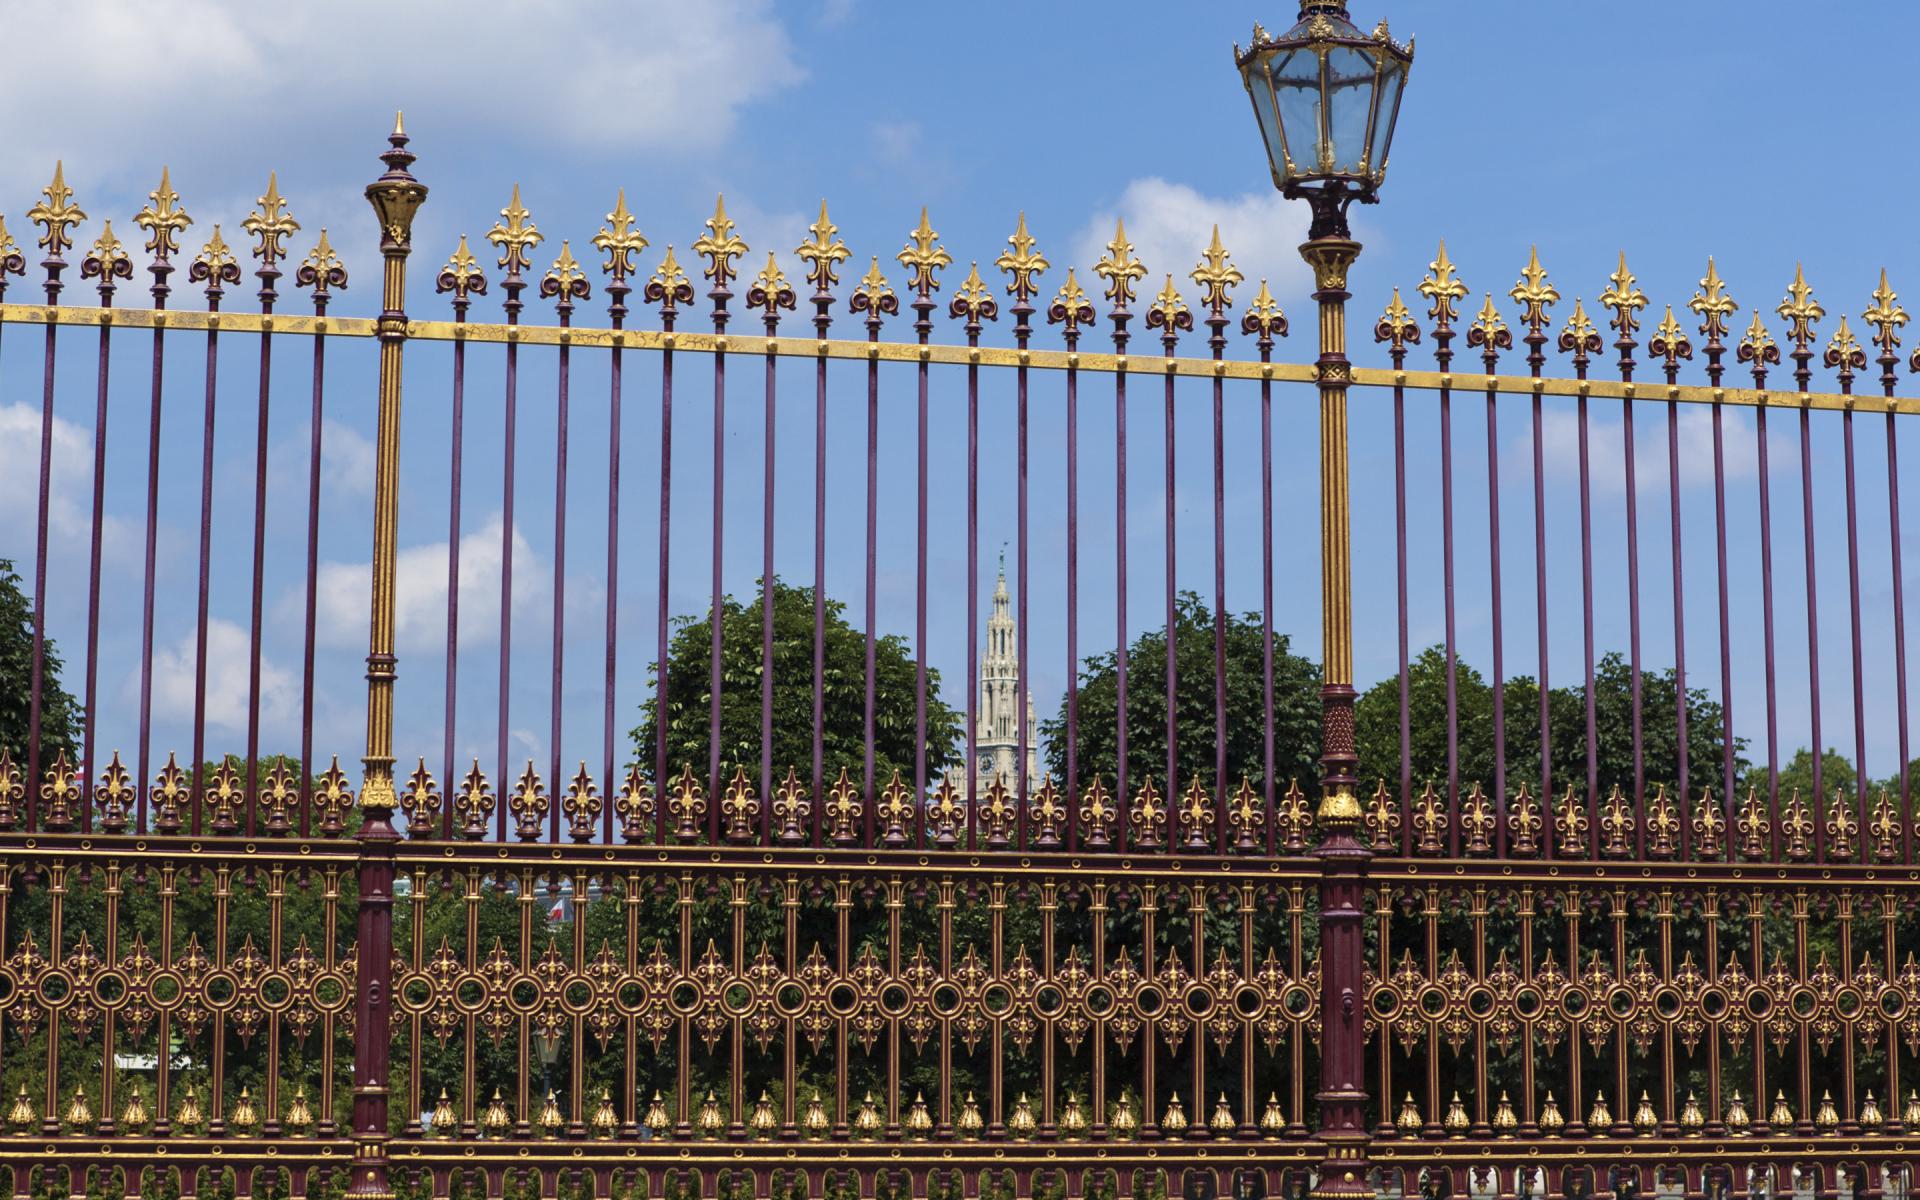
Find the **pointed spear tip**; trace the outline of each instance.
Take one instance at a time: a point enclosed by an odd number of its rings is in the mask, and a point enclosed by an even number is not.
[[[393,136],[405,136],[403,120],[403,111],[396,108],[396,117],[393,132]]]

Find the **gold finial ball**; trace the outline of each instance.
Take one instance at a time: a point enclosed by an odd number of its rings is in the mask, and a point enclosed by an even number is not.
[[[778,1115],[768,1090],[763,1090],[753,1108],[748,1123],[750,1133],[757,1139],[765,1139],[773,1136],[778,1126]]]
[[[1689,1136],[1698,1136],[1704,1125],[1704,1113],[1695,1093],[1690,1090],[1679,1118],[1679,1123]]]
[[[1545,1136],[1556,1136],[1564,1131],[1566,1120],[1550,1090],[1545,1096],[1543,1106],[1539,1116],[1539,1127]]]
[[[1410,1136],[1417,1135],[1421,1130],[1423,1122],[1412,1093],[1408,1091],[1394,1123],[1402,1134]]]
[[[981,1136],[984,1129],[984,1120],[973,1093],[969,1092],[966,1096],[956,1124],[956,1129],[962,1138],[969,1141],[976,1140]]]
[[[1514,1108],[1507,1093],[1503,1089],[1491,1124],[1499,1137],[1512,1137],[1517,1129],[1518,1121]]]
[[[699,1136],[710,1138],[718,1137],[725,1128],[725,1117],[714,1090],[709,1088],[696,1116],[696,1131]]]
[[[818,1091],[814,1090],[803,1111],[802,1126],[806,1136],[815,1139],[826,1136],[830,1129],[831,1123],[825,1106]]]
[[[1443,1127],[1450,1136],[1464,1136],[1471,1124],[1460,1094],[1456,1091],[1453,1095],[1443,1119]]]
[[[1021,1092],[1008,1122],[1009,1133],[1017,1140],[1023,1141],[1031,1139],[1037,1132],[1038,1122],[1027,1094]]]
[[[1794,1123],[1794,1113],[1784,1094],[1784,1090],[1779,1090],[1768,1117],[1769,1124],[1778,1129],[1790,1128]]]
[[[916,1092],[905,1123],[905,1129],[908,1136],[916,1140],[924,1140],[932,1134],[934,1123],[922,1092]]]
[[[294,1136],[303,1136],[314,1122],[313,1112],[309,1103],[304,1085],[297,1087],[284,1117],[284,1124],[288,1132]]]
[[[673,1124],[671,1113],[660,1091],[655,1090],[643,1115],[642,1124],[653,1139],[664,1139],[670,1136]]]
[[[618,1126],[618,1116],[611,1101],[610,1088],[603,1086],[600,1096],[589,1121],[590,1129],[594,1137],[609,1138],[613,1136]]]
[[[1644,1090],[1632,1116],[1632,1124],[1641,1134],[1650,1133],[1658,1127],[1658,1117],[1651,1102],[1649,1093]]]
[[[1271,1093],[1268,1101],[1263,1109],[1259,1123],[1259,1127],[1262,1134],[1269,1137],[1283,1136],[1286,1126],[1285,1116],[1276,1093]]]
[[[436,1136],[449,1137],[454,1135],[459,1119],[447,1089],[443,1087],[440,1091],[435,1107],[432,1111],[429,1126],[429,1133]]]
[[[1613,1123],[1612,1115],[1603,1092],[1597,1092],[1594,1103],[1590,1110],[1587,1125],[1590,1133],[1603,1136],[1609,1132]]]
[[[1225,1092],[1223,1091],[1218,1098],[1215,1108],[1208,1122],[1208,1128],[1215,1134],[1221,1136],[1231,1136],[1238,1127],[1238,1123],[1232,1112]]]
[[[482,1126],[484,1134],[489,1137],[505,1137],[512,1126],[512,1118],[508,1108],[502,1097],[500,1089],[496,1088],[489,1104],[483,1115]]]
[[[1730,1096],[1726,1116],[1726,1121],[1729,1131],[1737,1135],[1746,1132],[1751,1125],[1751,1116],[1739,1092],[1735,1090]]]
[[[1817,1128],[1828,1130],[1838,1127],[1839,1119],[1836,1107],[1829,1091],[1823,1093],[1822,1098],[1817,1107],[1814,1120]]]
[[[565,1124],[557,1102],[557,1096],[554,1090],[548,1089],[538,1119],[539,1126],[550,1135],[557,1133]]]
[[[884,1123],[878,1109],[872,1092],[868,1090],[856,1112],[853,1127],[855,1136],[864,1139],[877,1138],[883,1130]]]
[[[1133,1106],[1130,1094],[1123,1091],[1110,1108],[1108,1122],[1112,1137],[1116,1140],[1128,1140],[1137,1134],[1139,1127],[1139,1117]]]
[[[1189,1121],[1177,1092],[1170,1094],[1169,1102],[1159,1122],[1161,1130],[1170,1136],[1180,1136],[1189,1128]]]

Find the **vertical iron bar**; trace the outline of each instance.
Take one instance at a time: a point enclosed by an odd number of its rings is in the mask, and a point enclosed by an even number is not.
[[[1486,415],[1492,694],[1492,729],[1494,745],[1494,781],[1495,849],[1504,858],[1507,844],[1507,827],[1505,691],[1500,517],[1497,389],[1488,387]],[[1489,294],[1486,305],[1469,334],[1469,344],[1482,346],[1482,356],[1490,379],[1496,373],[1500,349],[1512,347],[1511,333],[1497,315]],[[1484,1125],[1485,1095],[1482,1089],[1475,1121]],[[1484,1024],[1477,1029],[1477,1036],[1484,1039]]]
[[[153,328],[149,406],[149,433],[140,656],[138,756],[136,832],[146,833],[148,800],[150,785],[154,622],[157,561],[158,507],[164,364],[164,324],[157,318]],[[164,170],[161,187],[152,196],[153,206],[142,212],[151,215],[147,220],[135,219],[149,230],[148,248],[154,255],[148,270],[154,279],[150,289],[154,309],[164,312],[171,289],[167,279],[175,269],[170,260],[177,228],[184,225],[188,215],[173,206],[177,196],[171,191]]]
[[[58,323],[49,319],[45,331],[39,465],[30,679],[27,790],[25,829],[38,830],[38,800],[42,781],[41,768],[42,696],[45,662],[45,616],[56,354]],[[56,305],[63,286],[59,277],[66,265],[61,253],[68,240],[66,227],[86,215],[66,202],[72,197],[58,166],[53,181],[45,193],[52,206],[33,209],[34,219],[46,229],[42,242],[49,250],[41,265],[48,271],[44,287],[48,306]],[[50,1050],[56,1034],[50,1029],[48,1037]]]
[[[300,779],[300,835],[310,835],[312,784],[315,775],[312,750],[316,652],[319,514],[323,437],[326,333],[323,326],[314,336],[310,413],[304,613],[305,648],[303,653]],[[320,243],[299,270],[295,282],[311,288],[315,316],[323,322],[333,287],[346,287],[347,273],[327,244],[323,228]],[[447,787],[451,788],[451,745],[449,733]],[[450,821],[451,804],[446,809]]]
[[[661,352],[661,415],[659,493],[659,540],[656,603],[655,713],[654,782],[656,793],[654,837],[657,845],[666,841],[668,770],[667,754],[669,643],[672,423],[674,349],[671,340],[679,304],[692,302],[693,292],[669,245],[662,263],[642,293],[647,301],[661,304],[662,330],[668,336]]]
[[[248,711],[246,764],[247,796],[244,830],[249,837],[256,835],[259,767],[260,687],[263,651],[266,505],[272,345],[272,330],[263,327],[259,340],[259,378],[257,412],[254,515],[250,603]],[[253,250],[262,263],[256,274],[262,285],[257,294],[263,316],[270,315],[277,297],[276,284],[282,273],[276,266],[279,224],[294,225],[280,213],[282,204],[271,177],[268,192],[260,201],[262,207],[246,224],[261,242]]]
[[[97,705],[98,643],[106,462],[105,441],[107,420],[111,327],[103,310],[98,349],[87,612],[88,616],[80,778],[81,806],[80,829],[92,831],[94,783],[96,776],[95,744]],[[82,278],[98,275],[101,310],[111,309],[117,278],[131,278],[131,267],[106,223],[102,237],[82,266]],[[110,1091],[103,1091],[104,1120],[110,1128],[113,1121]],[[110,1052],[111,1017],[107,1026]],[[109,914],[118,912],[115,903]]]
[[[205,788],[203,779],[207,674],[207,643],[209,624],[211,536],[218,328],[211,322],[207,331],[202,439],[202,466],[195,663],[194,710],[192,740],[190,832],[200,835]],[[209,313],[217,312],[223,292],[223,282],[239,282],[239,271],[221,238],[217,224],[210,244],[190,270],[190,278],[205,283]]]
[[[921,356],[917,368],[915,636],[915,805],[922,813],[928,801],[928,785],[926,751],[928,695],[927,643],[928,547],[929,499],[928,488],[929,450],[929,360]],[[918,345],[926,346],[933,326],[931,316],[934,307],[930,292],[932,281],[928,271],[925,287],[918,287],[911,303],[916,315],[914,326]],[[926,846],[926,827],[923,819],[916,843],[923,850]],[[874,278],[879,276],[876,257],[873,267]]]
[[[496,838],[506,841],[509,805],[505,798],[512,779],[508,756],[510,709],[515,482],[517,427],[517,373],[518,339],[509,340],[505,349],[505,362],[502,490],[502,556],[499,621],[499,650],[496,746],[498,765],[497,785],[501,798],[496,807]],[[524,304],[519,295],[527,285],[521,273],[525,265],[525,252],[537,239],[537,235],[508,229],[503,240],[506,251],[500,263],[508,269],[502,285],[506,295],[503,306],[508,325],[517,327]],[[513,215],[520,208],[517,185],[507,215],[518,224]]]
[[[1844,450],[1852,662],[1853,718],[1855,738],[1855,796],[1857,828],[1863,834],[1868,830],[1866,745],[1858,537],[1853,410],[1849,407],[1843,414]],[[1851,378],[1843,371],[1843,390],[1851,393]],[[1852,1120],[1853,1108],[1848,1106],[1848,1119]],[[1859,848],[1864,852],[1864,838]]]
[[[1066,282],[1048,310],[1048,323],[1063,323],[1068,357],[1066,376],[1066,660],[1067,716],[1064,793],[1068,851],[1080,850],[1078,730],[1079,707],[1078,614],[1078,478],[1077,455],[1078,429],[1077,387],[1078,383],[1078,343],[1082,325],[1093,320],[1095,315],[1070,267]],[[1105,1123],[1101,1098],[1095,1096],[1095,1124]]]
[[[566,514],[570,402],[570,342],[564,334],[558,349],[556,391],[556,422],[553,598],[552,603],[549,780],[555,800],[549,807],[548,840],[558,842],[562,806],[558,799],[562,789],[562,733],[563,729]],[[543,297],[557,298],[557,317],[560,328],[569,327],[574,299],[586,297],[589,287],[579,272],[565,240],[560,257],[539,287]],[[577,1094],[572,1099],[576,1112],[581,1099]],[[604,780],[611,790],[611,777]]]
[[[1893,617],[1897,735],[1898,739],[1900,810],[1904,826],[1903,861],[1910,864],[1914,861],[1914,825],[1910,800],[1909,730],[1904,615],[1904,594],[1898,477],[1897,414],[1890,404],[1887,416],[1887,460]],[[1893,383],[1887,383],[1887,391],[1892,392]]]
[[[623,363],[623,347],[617,339],[610,351],[608,429],[608,505],[607,510],[605,648],[603,690],[603,788],[610,797],[616,786],[615,702],[616,698],[619,598],[619,544]],[[626,212],[622,190],[616,210],[608,219],[617,223],[619,242],[594,243],[610,253],[610,261],[602,267],[613,276],[607,286],[610,324],[616,330],[623,329],[631,287],[626,280],[631,269],[630,250],[644,249],[644,241],[619,220]],[[614,838],[614,806],[609,799],[603,806],[602,839],[610,844]],[[634,1122],[633,1105],[637,1100],[630,1078],[626,1091],[625,1121]]]
[[[462,493],[466,340],[456,337],[453,348],[449,466],[449,498],[446,659],[444,684],[443,783],[449,797],[456,785],[455,748],[456,734]],[[484,294],[487,281],[467,249],[464,235],[456,252],[436,281],[436,292],[452,291],[456,325],[466,324],[472,294]],[[454,835],[454,803],[444,804],[441,835],[450,840]],[[309,687],[311,683],[311,640],[309,636]],[[310,529],[310,547],[317,532],[317,527]]]
[[[1815,859],[1825,860],[1825,799],[1823,787],[1824,746],[1821,717],[1817,612],[1817,573],[1815,555],[1810,411],[1803,403],[1798,417],[1802,482],[1803,536],[1807,599],[1810,723],[1813,756],[1811,809],[1814,814]],[[1856,769],[1863,769],[1865,764],[1856,764]]]

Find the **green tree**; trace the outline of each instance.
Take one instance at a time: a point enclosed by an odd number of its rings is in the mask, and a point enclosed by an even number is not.
[[[11,560],[0,559],[0,748],[22,765],[28,759],[31,729],[30,716],[33,661],[33,608]],[[44,642],[41,693],[40,757],[44,764],[63,749],[72,761],[76,759],[82,708],[60,683],[63,661],[51,637]]]
[[[1195,593],[1180,593],[1175,612],[1177,773],[1171,792],[1196,777],[1228,793],[1244,777],[1259,789],[1265,784],[1263,628],[1259,614],[1228,615],[1224,623],[1225,660],[1226,779],[1215,782],[1215,673],[1213,616]],[[1297,780],[1308,789],[1317,777],[1320,746],[1320,672],[1316,664],[1290,651],[1288,635],[1274,634],[1274,783]],[[1135,789],[1150,776],[1164,784],[1167,770],[1166,633],[1164,628],[1138,636],[1129,649],[1127,668],[1128,785]],[[1077,763],[1083,782],[1097,774],[1112,781],[1117,760],[1117,657],[1110,652],[1086,658],[1081,675],[1077,729]],[[1068,709],[1064,697],[1057,715],[1041,723],[1048,769],[1056,778],[1065,778]]]
[[[813,591],[774,580],[772,761],[779,776],[791,766],[803,779],[811,775],[813,724]],[[761,753],[762,605],[758,594],[747,604],[726,596],[722,603],[721,764],[727,776],[738,766],[757,776]],[[825,609],[822,771],[830,781],[843,769],[858,780],[864,765],[865,634],[846,621],[843,602],[827,599]],[[688,764],[701,776],[709,760],[711,700],[711,625],[706,617],[676,617],[667,672],[666,757],[670,774]],[[877,639],[875,649],[875,778],[884,783],[896,769],[910,781],[915,771],[915,662],[906,639],[893,634]],[[953,764],[962,724],[959,714],[939,699],[939,673],[929,668],[925,748],[930,776]],[[644,722],[631,733],[640,763],[654,763],[658,718],[656,694],[643,703]]]
[[[1618,652],[1605,654],[1594,666],[1595,766],[1601,796],[1617,786],[1630,795],[1634,787],[1632,669]],[[1421,653],[1408,668],[1409,752],[1415,789],[1430,781],[1443,791],[1448,781],[1445,655],[1435,646]],[[1459,786],[1493,786],[1495,756],[1492,685],[1472,666],[1456,658],[1455,673]],[[1396,791],[1400,774],[1399,681],[1397,674],[1375,684],[1360,697],[1356,710],[1356,736],[1362,780],[1385,779]],[[1676,677],[1674,671],[1640,671],[1641,752],[1646,785],[1673,784],[1677,773]],[[1549,754],[1556,791],[1570,783],[1584,791],[1587,774],[1586,691],[1583,680],[1579,685],[1550,689],[1548,696]],[[1541,749],[1538,682],[1528,676],[1507,679],[1504,688],[1504,728],[1509,792],[1525,779],[1538,789]],[[1702,689],[1688,689],[1688,794],[1696,797],[1705,789],[1722,793],[1722,707]],[[1736,771],[1745,769],[1744,739],[1734,739]]]

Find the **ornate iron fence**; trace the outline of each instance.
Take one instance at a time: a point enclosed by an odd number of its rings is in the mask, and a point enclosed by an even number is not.
[[[746,251],[722,205],[692,248],[706,260],[711,333],[677,328],[696,302],[670,249],[643,287],[636,258],[646,245],[622,199],[593,244],[604,255],[609,324],[571,323],[588,282],[564,243],[537,290],[557,305],[554,325],[521,324],[539,236],[517,192],[492,234],[506,319],[469,321],[489,279],[463,241],[437,281],[453,319],[417,319],[406,294],[413,216],[427,195],[397,127],[369,190],[380,217],[383,311],[374,320],[327,315],[348,276],[324,237],[295,273],[312,316],[275,312],[294,225],[274,187],[248,221],[259,311],[221,308],[241,284],[217,229],[187,274],[205,290],[204,311],[167,307],[187,226],[166,177],[137,218],[150,255],[152,307],[115,307],[133,265],[108,226],[79,265],[98,306],[61,303],[73,227],[84,218],[59,172],[30,216],[44,251],[44,302],[0,304],[0,327],[44,326],[30,733],[19,755],[0,756],[0,1042],[13,1192],[1573,1195],[1609,1189],[1907,1194],[1920,1108],[1920,896],[1906,769],[1895,390],[1905,320],[1884,280],[1868,312],[1885,399],[1852,394],[1866,356],[1842,320],[1824,356],[1838,393],[1812,392],[1815,322],[1825,314],[1799,278],[1780,309],[1789,326],[1795,389],[1766,390],[1780,357],[1759,316],[1730,348],[1732,306],[1711,267],[1691,307],[1703,319],[1705,385],[1679,383],[1693,351],[1670,311],[1650,343],[1665,384],[1634,382],[1645,300],[1623,260],[1602,300],[1613,312],[1620,381],[1588,379],[1601,337],[1578,303],[1559,341],[1575,378],[1544,376],[1550,307],[1560,298],[1535,259],[1511,296],[1520,303],[1529,374],[1497,367],[1514,341],[1490,299],[1466,332],[1484,373],[1452,368],[1459,302],[1466,295],[1443,249],[1421,291],[1434,373],[1406,367],[1423,333],[1396,293],[1377,330],[1391,366],[1347,361],[1346,275],[1359,246],[1321,237],[1302,248],[1317,277],[1319,359],[1273,361],[1287,322],[1265,284],[1236,322],[1231,289],[1243,282],[1217,236],[1194,272],[1209,357],[1177,354],[1195,316],[1170,280],[1145,310],[1161,353],[1129,354],[1143,266],[1119,229],[1097,274],[1112,351],[1082,350],[1095,309],[1072,273],[1045,312],[1064,349],[1031,346],[1049,267],[1022,222],[997,265],[1010,276],[1012,346],[982,344],[999,304],[974,268],[948,305],[965,345],[932,342],[949,258],[924,214],[900,256],[913,342],[882,339],[899,303],[877,260],[851,293],[865,339],[829,337],[848,255],[824,209],[800,250],[815,337],[780,332],[800,297],[775,262],[743,299],[765,333],[729,333],[737,263]],[[635,353],[659,365],[658,662],[667,661],[675,364],[709,362],[715,418],[712,609],[721,610],[727,366],[762,359],[769,432],[783,357],[816,362],[812,751],[806,762],[773,759],[774,605],[764,603],[757,754],[723,747],[721,622],[712,624],[706,762],[669,760],[667,722],[627,763],[616,733],[619,625],[608,601],[600,773],[562,759],[570,366],[589,352],[609,361],[606,590],[619,596],[622,365]],[[1077,669],[1076,434],[1081,383],[1109,379],[1115,395],[1116,759],[1080,759],[1078,678],[1066,685],[1064,779],[973,775],[980,731],[969,700],[966,781],[928,761],[928,383],[936,368],[963,367],[969,413],[968,597],[978,595],[977,467],[982,368],[1013,373],[1020,433],[1018,696],[1026,691],[1028,387],[1039,372],[1064,380],[1068,662]],[[1814,580],[1813,414],[1835,411],[1844,437],[1857,781],[1782,795],[1774,713],[1768,412],[1786,408],[1799,420],[1808,580]],[[1643,698],[1631,434],[1625,440],[1632,743],[1623,780],[1604,755],[1596,683],[1589,405],[1614,400],[1667,418],[1675,625],[1671,764],[1643,744],[1670,717]],[[328,348],[376,344],[379,382],[365,771],[357,784],[313,748],[315,621]],[[451,344],[452,452],[444,744],[395,771],[394,698],[402,356],[415,343]],[[1323,766],[1317,797],[1281,781],[1276,713],[1271,430],[1277,385],[1320,397]],[[150,422],[137,760],[129,767],[95,727],[110,340],[118,329],[150,332]],[[256,339],[260,381],[245,755],[210,761],[205,743],[214,429],[221,336]],[[1360,786],[1350,602],[1347,390],[1391,394],[1399,637],[1397,776]],[[156,505],[172,474],[159,453],[166,345],[205,339],[204,448],[191,758],[156,764],[153,712]],[[468,356],[496,346],[504,360],[504,503],[497,774],[454,759],[463,451]],[[83,728],[77,748],[51,747],[42,709],[54,413],[62,331],[96,330],[99,343]],[[552,348],[555,454],[554,641],[548,763],[515,771],[508,761],[518,359],[522,347]],[[305,647],[299,759],[261,755],[262,633],[272,347],[311,339],[312,439],[303,513]],[[876,431],[883,365],[917,378],[918,547],[912,761],[887,766],[875,728]],[[1162,381],[1166,451],[1166,772],[1143,774],[1128,751],[1126,426],[1129,382]],[[867,364],[863,739],[825,745],[828,372],[837,363]],[[1258,762],[1228,764],[1223,433],[1228,387],[1257,389],[1264,499]],[[1211,389],[1215,538],[1211,723],[1180,721],[1174,587],[1174,401],[1183,379]],[[1734,731],[1724,423],[1750,408],[1758,426],[1769,763],[1764,784],[1741,788]],[[1484,781],[1463,752],[1475,726],[1456,669],[1451,397],[1485,394],[1492,611],[1491,773]],[[1585,735],[1571,759],[1553,743],[1541,410],[1570,401],[1580,430]],[[1679,420],[1683,403],[1712,416],[1720,666],[1716,786],[1696,784],[1686,680]],[[1537,752],[1512,735],[1503,667],[1498,483],[1501,397],[1529,397],[1541,676]],[[1884,412],[1900,761],[1897,788],[1868,787],[1855,416]],[[1410,644],[1408,393],[1435,393],[1446,660],[1444,718],[1416,721]],[[1818,746],[1818,625],[1807,596],[1813,745]],[[1180,781],[1177,745],[1198,740],[1214,769]],[[1416,772],[1417,742],[1443,736],[1446,774]],[[775,510],[768,483],[761,587],[771,590]],[[658,308],[658,329],[627,329],[631,294]],[[0,288],[25,259],[0,229]],[[1258,350],[1251,361],[1227,357],[1236,324]],[[1724,356],[1753,373],[1752,388],[1726,386]]]

